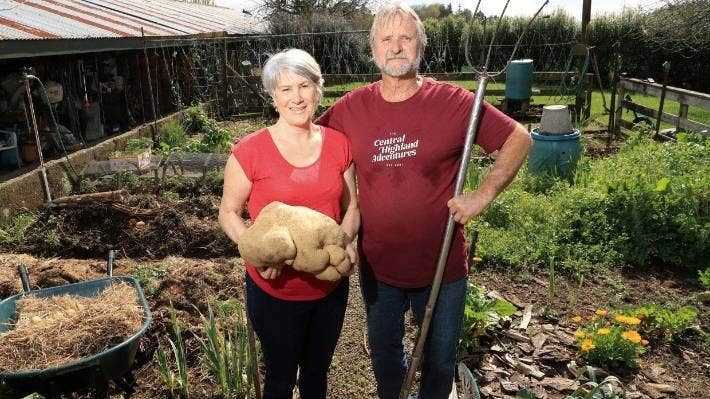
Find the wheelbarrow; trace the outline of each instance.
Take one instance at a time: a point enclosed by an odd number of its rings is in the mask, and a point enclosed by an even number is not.
[[[135,278],[128,276],[112,276],[113,251],[109,252],[108,270],[109,277],[93,280],[31,291],[26,270],[22,264],[18,267],[23,283],[24,293],[15,295],[0,302],[0,333],[9,330],[16,315],[16,305],[18,300],[29,294],[41,298],[67,294],[84,297],[95,297],[114,283],[125,282],[134,288],[136,297],[143,308],[144,321],[139,331],[124,341],[99,353],[60,366],[39,370],[8,372],[0,372],[0,380],[11,393],[0,392],[1,397],[20,397],[35,392],[50,398],[58,398],[63,393],[73,392],[81,389],[92,388],[97,398],[108,398],[108,387],[110,380],[125,391],[124,397],[129,397],[133,392],[134,379],[130,370],[134,362],[140,338],[147,330],[152,320],[152,316],[140,284]]]

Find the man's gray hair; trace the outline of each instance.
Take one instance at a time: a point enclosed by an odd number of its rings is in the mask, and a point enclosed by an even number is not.
[[[271,56],[264,65],[262,72],[262,84],[264,89],[272,98],[281,74],[285,71],[290,71],[298,75],[306,78],[315,84],[320,97],[322,97],[322,87],[324,82],[319,65],[313,57],[305,51],[293,48],[284,50]]]
[[[427,38],[423,24],[421,20],[414,10],[409,6],[405,4],[397,2],[386,4],[379,9],[371,26],[369,38],[371,47],[373,45],[377,28],[382,24],[389,21],[393,17],[396,15],[400,15],[402,17],[410,17],[414,22],[416,27],[419,49],[422,55],[427,43]]]

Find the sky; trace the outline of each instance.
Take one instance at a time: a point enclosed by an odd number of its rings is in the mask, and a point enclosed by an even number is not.
[[[663,4],[663,0],[592,0],[592,15],[604,13],[619,13],[626,7],[634,8],[639,7],[644,9],[655,8]],[[511,0],[506,15],[525,16],[532,16],[545,0]],[[542,13],[549,13],[558,8],[563,8],[571,15],[581,20],[583,0],[551,0]],[[406,4],[413,5],[436,3],[451,4],[455,11],[459,6],[473,10],[478,0],[403,0]],[[216,4],[233,8],[239,10],[243,9],[252,10],[260,0],[216,0]],[[480,10],[486,15],[497,15],[501,12],[504,2],[503,0],[481,0]],[[387,0],[374,0],[383,4]]]

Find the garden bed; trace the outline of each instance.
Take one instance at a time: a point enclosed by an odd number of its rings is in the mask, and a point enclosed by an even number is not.
[[[612,214],[617,220],[603,215],[604,210],[622,210],[625,203],[664,204],[671,193],[689,201],[688,210],[699,201],[707,201],[707,192],[687,197],[674,189],[685,177],[650,176],[650,195],[643,179],[613,184],[603,196],[592,195],[594,187],[591,183],[571,197],[560,184],[548,194],[544,186],[534,193],[527,192],[531,181],[514,183],[481,218],[478,253],[486,258],[471,274],[471,282],[485,287],[481,301],[503,299],[515,305],[512,316],[490,325],[476,346],[469,345],[460,357],[477,377],[484,398],[514,397],[519,390],[528,389],[539,398],[566,398],[580,382],[576,375],[583,363],[576,333],[587,327],[590,318],[601,312],[615,313],[655,303],[671,310],[691,304],[699,314],[667,339],[649,339],[635,369],[613,370],[634,398],[702,398],[708,393],[710,310],[698,295],[702,290],[696,271],[679,256],[693,254],[702,259],[703,246],[685,245],[686,253],[677,253],[674,246],[662,253],[653,233],[625,236],[648,240],[647,251],[635,253],[640,265],[621,269],[603,263],[610,248],[619,252],[609,262],[624,259],[626,249],[639,249],[638,244],[605,248],[605,241],[595,241],[599,227],[624,225],[622,211]],[[117,250],[113,273],[136,276],[146,293],[155,321],[142,339],[134,370],[138,384],[136,398],[166,397],[170,390],[165,370],[171,369],[173,378],[187,379],[192,398],[222,397],[224,390],[205,365],[204,340],[209,338],[211,313],[224,316],[215,325],[227,325],[244,307],[244,267],[234,244],[222,232],[217,221],[222,182],[219,174],[209,173],[197,177],[173,176],[158,179],[128,173],[82,182],[82,192],[127,190],[120,202],[65,205],[23,215],[0,231],[0,299],[22,291],[16,268],[22,262],[28,267],[34,286],[45,288],[103,277],[109,249]],[[353,275],[345,323],[330,373],[329,398],[376,398],[376,387],[365,345],[365,318],[357,277]],[[183,376],[176,370],[169,340],[182,342]],[[593,206],[585,200],[606,201],[615,193],[627,193],[623,201]],[[632,178],[613,164],[607,181]],[[671,170],[680,174],[682,170],[707,167],[688,163],[687,159]],[[571,224],[555,206],[573,215],[576,206],[583,210]],[[407,348],[410,353],[415,331],[409,317]],[[637,218],[655,215],[643,209],[630,215]],[[684,226],[693,226],[696,219],[680,218]],[[697,157],[692,147],[679,157]],[[561,257],[583,253],[585,260]],[[658,206],[671,216],[676,208]],[[173,382],[172,393],[177,396],[181,388]],[[241,330],[234,329],[234,336],[243,336]],[[638,231],[648,223],[634,224]],[[681,239],[664,245],[682,244]],[[664,254],[668,263],[658,260]],[[663,220],[652,220],[664,227]],[[603,155],[599,151],[589,158]]]

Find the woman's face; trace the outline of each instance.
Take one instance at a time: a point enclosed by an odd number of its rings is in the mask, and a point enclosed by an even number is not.
[[[316,110],[319,100],[319,93],[316,84],[307,78],[285,69],[279,76],[273,95],[273,100],[280,119],[290,125],[304,127],[309,125]]]

